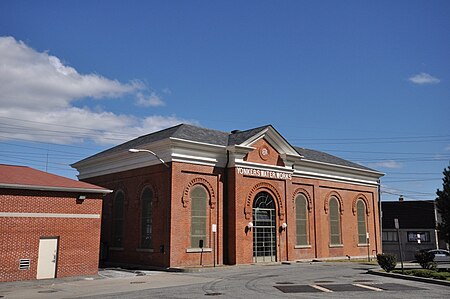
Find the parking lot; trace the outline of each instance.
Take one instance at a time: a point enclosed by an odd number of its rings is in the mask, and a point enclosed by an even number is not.
[[[7,298],[190,298],[207,297],[211,296],[225,298],[354,298],[417,298],[446,298],[450,290],[449,286],[445,286],[367,274],[367,269],[376,269],[377,266],[358,263],[343,262],[339,263],[317,263],[295,263],[288,265],[276,264],[220,267],[201,269],[190,269],[190,272],[173,273],[154,271],[136,271],[106,270],[100,271],[98,276],[92,277],[9,283],[0,283],[0,297]]]

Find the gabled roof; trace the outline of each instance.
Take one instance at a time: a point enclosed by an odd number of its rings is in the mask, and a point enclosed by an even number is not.
[[[233,131],[228,137],[228,145],[238,145],[244,142],[253,136],[270,127],[269,125],[265,125],[267,126],[263,126],[256,128],[243,131]]]
[[[17,189],[40,190],[52,191],[75,192],[98,193],[102,193],[106,194],[112,191],[92,184],[74,180],[68,178],[38,170],[30,167],[22,166],[0,164],[0,188]]]
[[[287,145],[291,147],[300,155],[305,159],[317,162],[321,162],[340,166],[344,166],[364,170],[374,171],[374,170],[352,162],[339,158],[335,156],[318,151],[291,146],[271,125],[267,125],[243,131],[234,131],[230,133],[211,129],[203,128],[186,124],[181,124],[176,126],[142,136],[101,152],[76,163],[73,165],[92,159],[106,156],[110,154],[128,151],[127,149],[136,148],[169,138],[176,138],[191,141],[221,146],[237,145],[241,144],[256,135],[269,128],[281,137]]]
[[[305,158],[303,159],[319,162],[349,167],[366,170],[371,171],[376,171],[374,170],[369,168],[361,165],[341,158],[322,152],[315,150],[298,147],[294,147],[297,152]]]
[[[77,163],[95,158],[102,157],[110,154],[127,151],[132,148],[139,148],[144,145],[150,144],[159,141],[170,138],[177,138],[186,140],[225,146],[228,144],[228,137],[229,133],[223,132],[216,130],[208,129],[186,124],[179,124],[179,125],[145,135],[139,137],[101,152],[82,160]]]

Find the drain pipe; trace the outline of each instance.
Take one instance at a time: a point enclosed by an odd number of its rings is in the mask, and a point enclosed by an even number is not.
[[[381,194],[381,182],[379,178],[378,181],[378,187],[377,185],[378,193],[378,197],[379,215],[379,225],[380,231],[379,236],[381,237],[380,242],[380,244],[381,248],[378,248],[377,243],[377,239],[376,241],[377,234],[375,234],[375,244],[376,254],[380,253],[378,252],[383,252],[382,243],[382,221],[383,217],[382,213]],[[380,251],[377,250],[380,249]]]
[[[228,216],[228,206],[229,208],[228,201],[228,195],[229,197],[228,190],[228,169],[230,152],[227,149],[226,153],[227,157],[223,175],[223,215],[222,220],[223,218],[223,241],[222,243],[224,247],[222,251],[223,255],[224,253],[223,259],[223,263],[229,264],[229,253],[228,249],[229,245],[229,238],[228,225],[229,221]],[[226,255],[225,253],[224,255],[225,251],[226,249]]]

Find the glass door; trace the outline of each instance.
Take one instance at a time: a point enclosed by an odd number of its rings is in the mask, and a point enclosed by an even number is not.
[[[271,195],[266,192],[261,192],[256,195],[253,205],[253,258],[254,262],[276,262],[276,231],[275,204]]]

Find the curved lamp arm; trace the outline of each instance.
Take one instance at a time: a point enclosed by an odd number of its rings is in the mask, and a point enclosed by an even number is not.
[[[165,167],[170,168],[170,166],[166,164],[166,162],[157,155],[157,154],[150,150],[144,149],[129,149],[128,151],[131,153],[135,153],[144,152],[149,153],[157,158]]]

